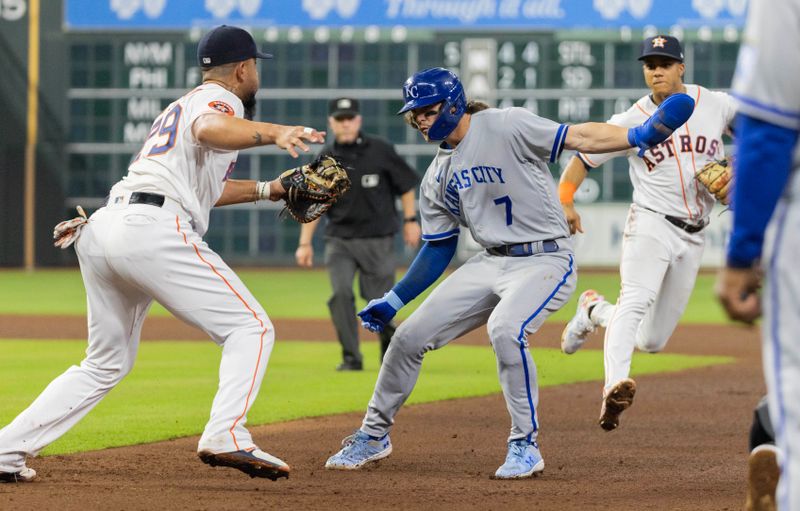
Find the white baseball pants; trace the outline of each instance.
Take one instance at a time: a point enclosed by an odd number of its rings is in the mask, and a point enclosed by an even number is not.
[[[704,231],[690,234],[670,223],[659,214],[632,204],[625,226],[620,267],[621,289],[616,305],[601,303],[592,310],[592,319],[606,328],[604,344],[605,392],[629,375],[634,348],[653,353],[661,351],[674,331],[685,309],[695,284],[705,242]]]
[[[127,203],[127,196],[119,201],[99,210],[91,218],[75,245],[87,294],[89,342],[84,360],[55,379],[29,407],[0,432],[0,471],[17,471],[24,466],[25,456],[34,456],[65,433],[92,409],[132,369],[139,345],[142,323],[154,298],[178,318],[205,331],[222,349],[218,390],[212,405],[211,414],[198,448],[226,452],[255,447],[245,426],[246,416],[258,393],[274,341],[274,329],[264,310],[228,265],[194,232],[187,216],[179,206],[168,199],[164,207]]]

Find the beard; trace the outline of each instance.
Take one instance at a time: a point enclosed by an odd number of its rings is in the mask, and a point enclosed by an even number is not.
[[[257,105],[256,94],[254,91],[253,93],[243,100],[244,114],[244,118],[247,120],[253,120],[256,110]]]

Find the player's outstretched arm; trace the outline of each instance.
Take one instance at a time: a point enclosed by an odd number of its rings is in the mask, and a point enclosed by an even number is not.
[[[678,93],[670,96],[662,102],[652,116],[639,126],[629,129],[605,123],[585,123],[576,125],[569,128],[565,141],[565,148],[578,150],[587,153],[604,153],[617,151],[634,147],[638,147],[640,157],[648,149],[662,142],[689,119],[694,109],[694,100],[686,94]]]
[[[302,126],[290,126],[261,122],[252,121],[220,114],[211,113],[197,117],[192,126],[192,133],[199,144],[219,150],[239,150],[264,145],[274,144],[285,150],[293,157],[299,157],[296,148],[308,153],[309,149],[305,142],[318,143],[324,143],[325,132],[321,132],[311,128]]]
[[[458,237],[454,236],[443,240],[433,241],[427,241],[417,255],[403,278],[387,293],[382,298],[371,300],[363,310],[358,313],[364,328],[374,332],[381,332],[384,328],[394,317],[398,310],[415,298],[437,280],[447,267],[455,253],[458,242]]]
[[[285,194],[285,190],[278,178],[272,181],[241,180],[229,179],[225,183],[222,194],[215,204],[216,207],[249,202],[255,202],[259,200],[269,200],[274,202],[283,198]]]
[[[583,233],[580,216],[576,210],[574,204],[574,194],[581,185],[587,174],[587,170],[583,162],[575,155],[569,162],[561,176],[559,184],[559,198],[569,226],[571,235],[577,232]]]

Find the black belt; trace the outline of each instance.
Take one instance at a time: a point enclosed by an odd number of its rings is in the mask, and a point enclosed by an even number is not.
[[[702,231],[708,224],[708,222],[704,221],[699,224],[690,224],[676,217],[668,215],[664,215],[660,213],[649,208],[642,208],[662,216],[669,222],[675,226],[683,230],[688,233],[693,234]]]
[[[489,254],[499,256],[522,257],[528,256],[541,253],[551,253],[559,250],[558,243],[554,240],[544,240],[546,241],[529,242],[491,247],[486,249]]]
[[[693,234],[701,231],[707,226],[707,222],[702,222],[699,224],[690,224],[683,221],[677,218],[668,215],[664,215],[665,219],[672,224],[688,233]]]
[[[158,207],[162,207],[165,201],[165,197],[162,195],[150,193],[142,192],[134,192],[130,194],[129,204],[145,204],[154,206]]]

